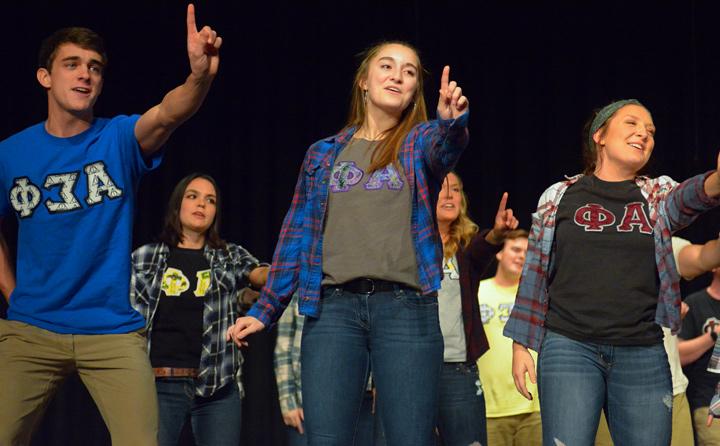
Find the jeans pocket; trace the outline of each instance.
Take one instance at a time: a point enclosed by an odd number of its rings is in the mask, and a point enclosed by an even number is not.
[[[402,289],[394,291],[394,299],[403,303],[403,305],[411,309],[422,309],[424,308],[437,310],[438,304],[437,296],[433,296],[423,295],[419,292]]]
[[[340,297],[344,292],[343,288],[330,286],[330,287],[325,288],[322,292],[322,300],[325,301],[330,299],[334,299]]]
[[[540,346],[541,350],[548,344],[554,340],[556,340],[561,336],[556,333],[551,331],[552,330],[545,329],[545,330],[542,342]]]

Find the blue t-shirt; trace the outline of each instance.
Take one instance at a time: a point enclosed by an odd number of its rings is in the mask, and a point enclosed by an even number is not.
[[[58,333],[87,334],[125,333],[143,328],[145,319],[130,306],[129,295],[131,239],[135,193],[141,176],[159,165],[161,157],[158,153],[148,160],[144,160],[133,131],[139,115],[105,119],[97,118],[89,129],[78,135],[68,138],[59,138],[48,134],[43,123],[28,128],[0,142],[0,215],[7,216],[13,211],[18,219],[17,285],[10,298],[8,319],[24,322]]]

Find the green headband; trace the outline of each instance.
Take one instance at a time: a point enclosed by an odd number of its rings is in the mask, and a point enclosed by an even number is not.
[[[592,148],[594,143],[593,136],[596,131],[615,113],[621,108],[627,105],[633,104],[643,106],[637,99],[626,99],[614,102],[602,108],[596,115],[591,124],[588,139],[589,137],[589,147]]]

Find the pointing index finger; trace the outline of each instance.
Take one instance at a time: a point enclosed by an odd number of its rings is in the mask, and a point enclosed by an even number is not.
[[[441,77],[441,85],[440,87],[441,91],[445,93],[448,87],[450,75],[450,68],[447,64],[443,69]]]
[[[197,34],[197,29],[195,17],[195,10],[194,6],[191,2],[190,4],[188,4],[186,21],[187,25],[187,30],[188,34]]]
[[[508,198],[508,193],[506,192],[504,192],[501,199],[498,209],[498,212],[503,212],[505,211]]]

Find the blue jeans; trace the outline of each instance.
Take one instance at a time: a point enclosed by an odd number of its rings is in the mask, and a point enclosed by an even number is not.
[[[241,421],[241,400],[239,394],[238,386],[233,382],[223,387],[210,397],[206,398],[195,395],[195,387],[193,378],[161,378],[156,380],[156,384],[159,406],[159,446],[177,446],[180,435],[186,419],[189,415],[196,446],[236,446],[240,445]]]
[[[594,444],[600,413],[604,409],[613,441],[616,446],[661,446],[670,444],[672,413],[672,392],[671,377],[666,353],[662,343],[650,346],[615,346],[576,341],[548,330],[542,345],[538,360],[538,380],[544,445],[557,445],[556,440],[568,446],[589,446]]]
[[[443,446],[467,446],[476,442],[484,446],[487,446],[487,431],[485,401],[476,363],[471,364],[461,363],[444,363],[439,383],[438,428],[440,438]]]
[[[411,290],[398,287],[394,291],[377,293],[370,295],[349,293],[339,288],[324,288],[320,317],[305,320],[302,341],[302,391],[308,441],[311,446],[328,445],[348,446],[353,442],[370,366],[378,395],[377,403],[387,443],[394,446],[430,446],[434,444],[433,436],[439,376],[442,363],[443,343],[439,325],[437,297],[425,296]]]
[[[384,437],[382,430],[382,426],[378,419],[372,411],[373,399],[371,394],[366,391],[361,408],[357,425],[357,429],[353,446],[385,446]],[[286,426],[287,434],[287,446],[307,446],[307,436],[299,433],[294,427]]]

